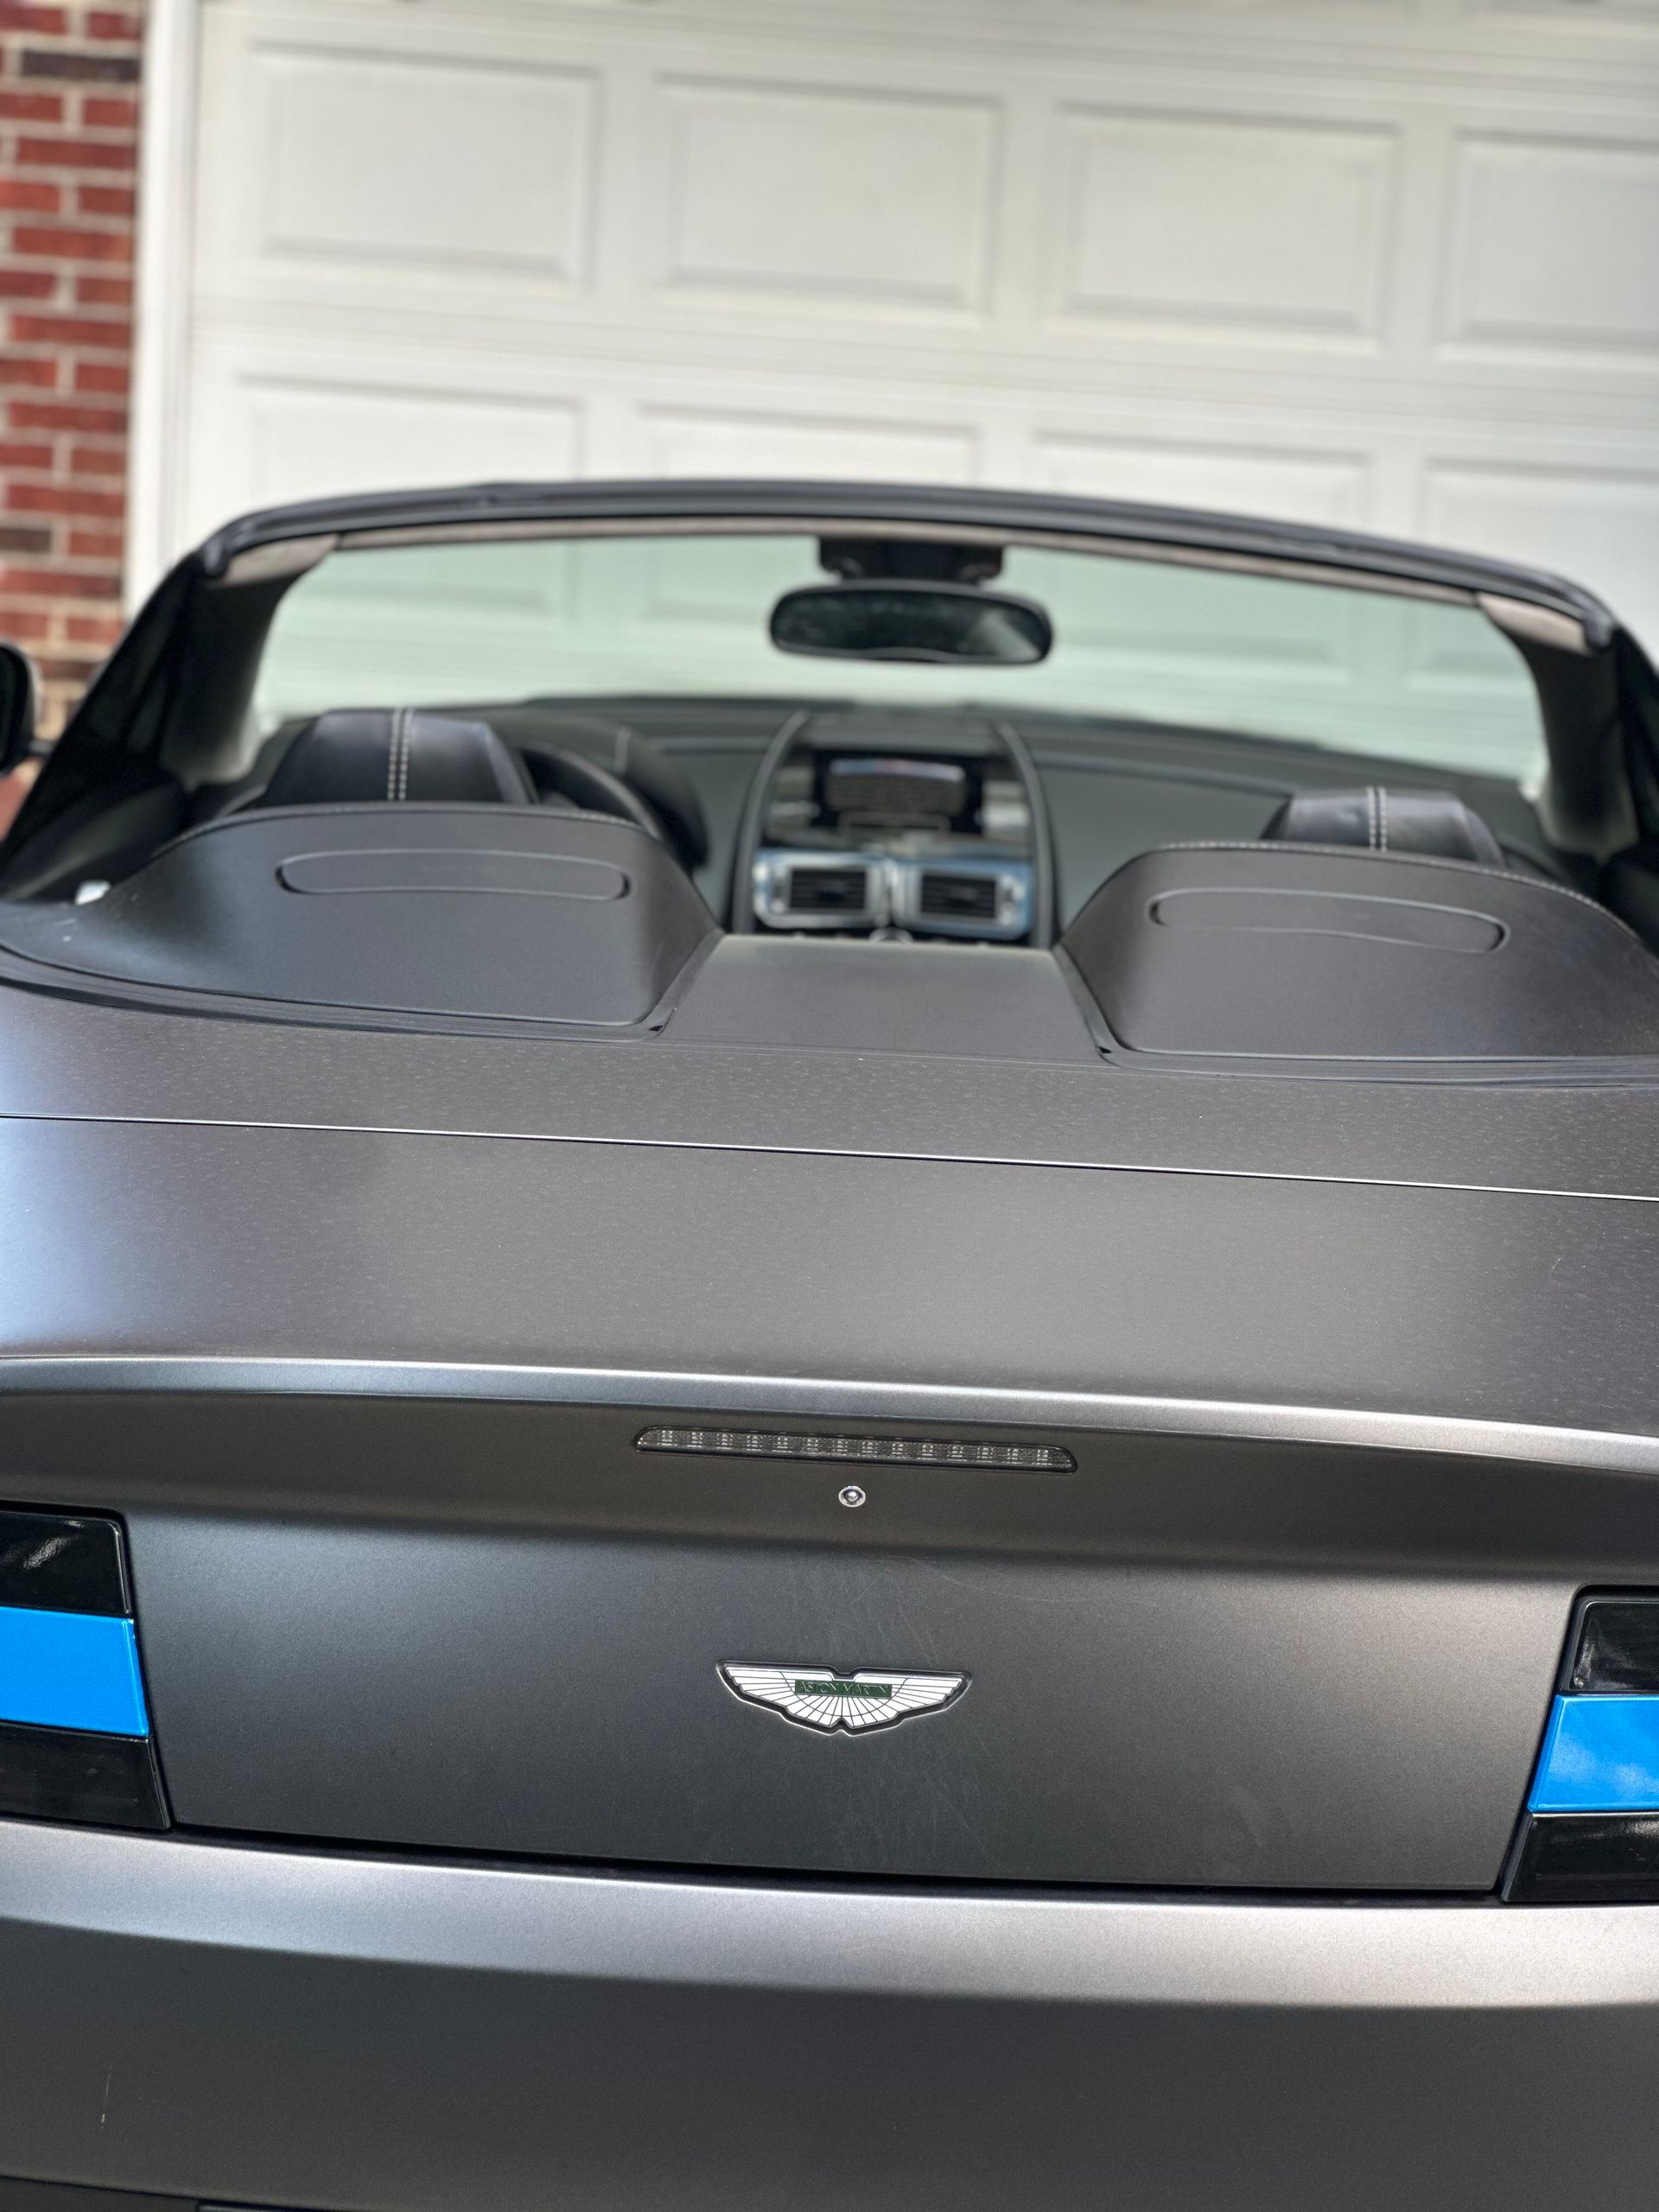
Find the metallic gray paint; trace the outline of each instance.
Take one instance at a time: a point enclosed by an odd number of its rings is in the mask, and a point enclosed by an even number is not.
[[[1649,1318],[1659,1213],[1645,1204],[1482,1192],[683,1147],[119,1123],[0,1123],[0,1351],[18,1379],[365,1384],[392,1393],[687,1400],[777,1415],[886,1410],[888,1416],[1387,1443],[1616,1469],[1645,1484],[1655,1466]],[[406,1662],[410,1594],[395,1573],[354,1626],[344,1602],[305,1616],[307,1584],[327,1587],[351,1548],[319,1531],[301,1573],[260,1576],[245,1524],[213,1571],[240,1601],[212,1633],[176,1577],[169,1613],[160,1540],[134,1530],[143,1631],[164,1760],[186,1821],[482,1848],[872,1870],[1191,1883],[1482,1888],[1494,1880],[1525,1783],[1574,1576],[1606,1556],[1558,1531],[1531,1597],[1489,1564],[1510,1541],[1506,1516],[1461,1524],[1452,1540],[1471,1577],[1402,1638],[1405,1586],[1346,1582],[1347,1606],[1313,1634],[1311,1668],[1294,1670],[1294,1636],[1242,1705],[1255,1635],[1290,1618],[1262,1592],[1211,1640],[1171,1696],[1204,1748],[1184,1769],[1134,1715],[1114,1722],[1122,1769],[1141,1782],[1114,1798],[1104,1770],[1054,1756],[1060,1739],[1088,1738],[1087,1712],[1057,1713],[1046,1758],[1017,1800],[987,1781],[1011,1739],[850,1810],[842,1834],[784,1772],[754,1792],[753,1820],[717,1761],[677,1810],[651,1802],[649,1761],[614,1781],[579,1760],[585,1810],[560,1803],[551,1779],[571,1748],[514,1670],[514,1650],[534,1649],[538,1669],[581,1672],[612,1647],[590,1635],[587,1653],[537,1641],[535,1573],[563,1573],[556,1547],[524,1585],[493,1643],[473,1610],[488,1581],[452,1577],[458,1635],[484,1673],[443,1707],[443,1686]],[[947,1665],[975,1674],[976,1731],[998,1658],[1100,1702],[1134,1654],[1110,1645],[1111,1599],[1054,1602],[1012,1554],[1045,1541],[1040,1527],[1003,1535],[1007,1567],[953,1585],[949,1520],[912,1522],[901,1542],[937,1548],[906,1606],[973,1604],[957,1624],[979,1624],[985,1648],[876,1649],[861,1632],[906,1618],[867,1573],[801,1563],[802,1611],[774,1621],[772,1648],[818,1649],[830,1662]],[[767,1578],[766,1541],[827,1540],[727,1509],[699,1588],[676,1586],[677,1633],[703,1611],[720,1646],[682,1655],[698,1673],[752,1644],[757,1607],[791,1586]],[[649,1513],[638,1514],[611,1591],[626,1610],[652,1586]],[[353,1759],[328,1688],[378,1715],[381,1756]],[[848,1516],[862,1547],[893,1541],[885,1496]],[[1179,1554],[1196,1568],[1219,1516],[1194,1499]],[[513,1739],[536,1745],[545,1773],[500,1794]],[[118,1503],[118,1469],[88,1465],[73,1503]],[[858,1296],[801,1255],[865,1255]],[[1386,1568],[1363,1517],[1350,1523],[1345,1558]],[[435,1733],[407,1706],[410,1684],[450,1716]],[[465,1516],[466,1458],[451,1462],[449,1513]],[[631,1681],[612,1699],[626,1719],[646,1687]],[[283,1675],[312,1653],[322,1671],[301,1685]],[[435,1784],[408,1748],[431,1738]],[[227,1465],[218,1510],[241,1515]]]
[[[816,1152],[1465,1187],[1651,1198],[1659,1197],[1659,1086],[1643,1084],[1413,1084],[1121,1072],[1103,1066],[1049,955],[996,951],[988,956],[998,977],[1046,976],[1011,1038],[947,990],[923,1030],[870,1001],[868,948],[807,948],[845,970],[842,1046],[792,1048],[677,1041],[678,1020],[649,1045],[594,1045],[267,1026],[92,1006],[28,992],[9,993],[0,1036],[0,1116],[334,1128],[721,1149]],[[726,985],[755,953],[747,940],[724,944],[694,985],[683,1014],[728,1027],[734,1013]],[[933,950],[947,985],[977,956]]]
[[[934,1161],[246,1128],[0,1122],[0,1357],[158,1356],[775,1376],[823,1375],[877,1389],[914,1385],[1307,1407],[1643,1435],[1656,1429],[1649,1307],[1659,1244],[1659,1209],[1592,1198]],[[801,1266],[801,1255],[841,1249],[864,1255],[856,1297],[834,1267]]]
[[[1435,2012],[1659,2007],[1659,1911],[1605,1906],[1507,1910],[1492,1904],[1135,1897],[1087,1891],[890,1887],[539,1868],[129,1835],[0,1820],[0,1929],[32,1928],[270,1955],[301,1954],[393,1965],[680,1986],[938,1999]]]
[[[711,1457],[690,1464],[634,1448],[641,1426],[682,1415],[671,1408],[326,1392],[122,1391],[9,1393],[0,1423],[0,1465],[9,1493],[67,1509],[85,1505],[92,1487],[107,1509],[357,1525],[823,1547],[841,1551],[1314,1571],[1459,1575],[1466,1579],[1659,1582],[1659,1485],[1624,1471],[1509,1457],[1081,1427],[1046,1430],[1077,1462],[1075,1476],[1032,1478],[940,1467],[888,1469],[855,1516],[840,1508],[836,1468]],[[923,1422],[856,1418],[858,1427],[888,1435],[985,1433],[946,1423],[937,1411]]]
[[[563,1874],[67,1834],[0,1827],[0,2063],[7,2085],[5,2163],[16,2172],[249,2202],[359,2208],[359,2212],[1000,2212],[1026,2203],[1053,2212],[1354,2208],[1354,2212],[1511,2212],[1518,2205],[1646,2200],[1659,2137],[1650,2075],[1659,2047],[1659,1914],[1637,1909],[1275,1904],[951,1892]],[[857,2092],[825,2079],[855,2068]]]
[[[676,1408],[831,1418],[1075,1427],[1116,1433],[1233,1438],[1465,1455],[1570,1468],[1659,1476],[1659,1435],[1319,1405],[906,1382],[862,1383],[828,1378],[679,1371],[308,1357],[263,1358],[135,1354],[0,1357],[0,1392],[14,1395],[98,1393],[289,1395]]]
[[[1497,1884],[1535,1758],[1573,1592],[1557,1578],[1241,1567],[963,1550],[959,1554],[709,1537],[417,1531],[130,1512],[129,1546],[153,1713],[175,1820],[188,1827],[567,1858],[890,1875],[1294,1890],[1489,1891]],[[967,1675],[973,1694],[924,1728],[885,1731],[856,1745],[761,1722],[720,1682],[722,1662],[794,1652],[826,1665]],[[830,1514],[836,1480],[810,1478]]]
[[[0,2212],[234,2212],[234,2208],[201,2208],[193,2200],[158,2196],[150,2192],[138,2193],[85,2189],[76,2185],[0,2177]]]

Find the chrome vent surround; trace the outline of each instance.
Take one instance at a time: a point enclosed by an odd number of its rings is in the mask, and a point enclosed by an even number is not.
[[[758,918],[773,927],[840,930],[879,927],[887,921],[888,904],[884,862],[879,858],[854,854],[770,849],[756,856],[753,873],[753,906]]]
[[[817,867],[791,869],[788,890],[788,907],[791,913],[865,914],[871,907],[869,870],[859,866],[842,868]]]
[[[921,874],[918,902],[921,913],[928,918],[996,920],[999,886],[995,877],[961,874],[943,870],[926,870]]]
[[[1008,942],[1026,937],[1031,929],[1033,870],[1025,861],[953,855],[947,857],[891,863],[892,921],[896,925],[931,934]]]
[[[760,921],[774,929],[847,931],[893,926],[931,935],[1012,943],[1030,934],[1033,906],[1033,869],[1027,861],[957,854],[933,858],[770,848],[755,856],[753,888],[753,911]]]
[[[690,1455],[774,1459],[842,1464],[911,1465],[1030,1472],[1075,1472],[1076,1459],[1061,1446],[991,1441],[868,1436],[837,1432],[798,1433],[702,1427],[652,1427],[635,1439],[638,1450]]]

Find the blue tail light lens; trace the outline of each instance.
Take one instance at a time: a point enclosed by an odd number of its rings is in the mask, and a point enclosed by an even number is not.
[[[149,1732],[133,1624],[130,1619],[0,1606],[0,1721],[146,1738]]]
[[[1659,1695],[1560,1695],[1556,1697],[1528,1808],[1534,1813],[1659,1811]]]
[[[1659,1902],[1659,1598],[1605,1597],[1585,1599],[1579,1607],[1504,1893],[1513,1902]]]
[[[144,1691],[119,1526],[105,1518],[0,1512],[0,1815],[146,1828],[165,1827],[167,1820]]]

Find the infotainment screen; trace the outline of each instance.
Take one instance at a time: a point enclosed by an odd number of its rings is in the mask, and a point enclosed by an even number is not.
[[[870,755],[847,755],[830,758],[822,764],[820,800],[823,813],[834,817],[851,817],[872,823],[945,823],[955,826],[972,810],[973,795],[967,767],[956,761]]]

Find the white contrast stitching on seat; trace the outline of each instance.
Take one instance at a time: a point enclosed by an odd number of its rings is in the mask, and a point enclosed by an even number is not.
[[[409,760],[413,710],[403,708],[394,714],[388,762],[387,798],[389,801],[400,802],[406,800],[409,778]]]

